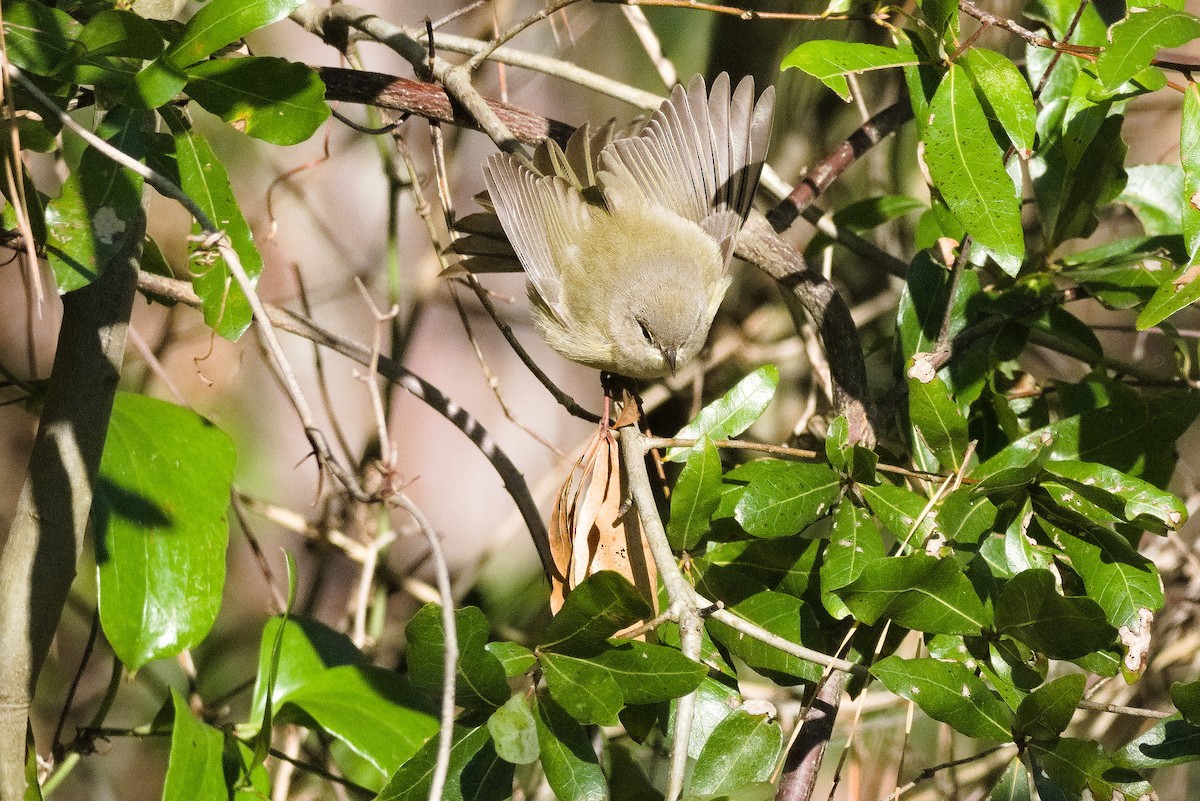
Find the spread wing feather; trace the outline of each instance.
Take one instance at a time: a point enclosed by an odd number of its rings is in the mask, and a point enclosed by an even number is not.
[[[502,225],[522,263],[529,281],[547,306],[561,318],[563,314],[561,261],[570,258],[586,222],[587,213],[583,200],[567,179],[556,175],[539,176],[525,169],[508,154],[497,154],[489,158],[484,170],[489,195]]]
[[[686,87],[678,86],[637,136],[613,141],[600,153],[601,179],[607,193],[611,182],[616,197],[624,197],[636,188],[642,198],[663,206],[699,224],[714,213],[731,209],[741,221],[748,214],[769,138],[774,92],[769,87],[755,104],[752,79],[743,79],[731,94],[728,75],[723,73],[715,79],[710,93],[698,75]]]

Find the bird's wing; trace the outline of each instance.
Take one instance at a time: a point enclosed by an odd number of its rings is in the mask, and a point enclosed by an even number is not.
[[[700,224],[715,211],[733,210],[743,220],[748,212],[769,139],[774,92],[769,87],[756,104],[752,79],[743,79],[731,96],[728,74],[722,73],[714,82],[711,93],[707,93],[703,79],[696,75],[685,88],[678,85],[638,135],[613,141],[601,152],[602,182],[607,194],[611,184],[615,198],[621,198],[634,189],[643,197]]]
[[[496,154],[489,158],[484,170],[488,192],[502,226],[526,273],[529,281],[549,309],[562,319],[562,261],[571,259],[585,225],[588,213],[583,200],[566,179],[555,176],[539,176],[529,171],[507,154]]]

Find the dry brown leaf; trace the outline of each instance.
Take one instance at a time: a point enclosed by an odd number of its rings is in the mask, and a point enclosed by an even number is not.
[[[561,488],[550,521],[551,552],[559,575],[551,576],[551,609],[556,614],[570,591],[589,576],[602,570],[614,570],[630,580],[657,613],[657,573],[653,559],[636,514],[624,508],[626,495],[618,442],[611,428],[602,424],[568,475]],[[636,421],[636,404],[626,403],[619,420],[623,423]]]

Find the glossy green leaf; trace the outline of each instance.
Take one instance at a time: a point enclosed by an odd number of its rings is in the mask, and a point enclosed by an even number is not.
[[[817,622],[812,612],[802,600],[782,593],[766,590],[753,594],[729,607],[733,613],[791,642],[820,650],[824,645]],[[750,666],[758,670],[773,671],[781,676],[810,681],[819,680],[822,670],[820,666],[789,654],[749,636],[743,635],[722,622],[709,618],[705,627],[714,639]]]
[[[581,723],[611,726],[619,725],[618,714],[625,703],[622,689],[615,678],[609,671],[587,659],[547,652],[542,654],[539,661],[551,696],[573,718]]]
[[[1104,86],[1113,89],[1129,80],[1149,65],[1159,49],[1178,47],[1200,36],[1200,20],[1190,14],[1159,5],[1131,12],[1127,18],[1114,25],[1110,32],[1110,43],[1096,63],[1096,73]]]
[[[696,692],[692,728],[690,733],[688,753],[690,759],[698,758],[705,744],[718,725],[724,720],[741,704],[743,699],[736,689],[707,676],[698,686]]]
[[[1128,206],[1138,218],[1147,234],[1152,236],[1180,234],[1182,217],[1185,212],[1183,171],[1180,165],[1168,164],[1147,164],[1127,167],[1127,185],[1116,200]]]
[[[1012,636],[1035,650],[1051,658],[1074,659],[1107,647],[1116,639],[1116,631],[1108,622],[1102,608],[1092,598],[1076,596],[1067,597],[1059,594],[1055,587],[1054,575],[1048,570],[1035,569],[1020,573],[1007,581],[995,603],[995,627],[998,632]]]
[[[272,666],[275,638],[280,637],[279,656],[274,668],[274,682],[272,688],[272,707],[277,711],[289,694],[328,669],[337,666],[362,664],[365,658],[349,637],[314,619],[290,616],[286,619],[276,616],[269,619],[264,627],[259,654],[258,672],[251,704],[255,722],[259,720],[265,706],[268,678]]]
[[[296,720],[315,725],[340,740],[383,775],[388,776],[417,752],[426,741],[437,734],[438,722],[424,696],[403,677],[392,671],[369,665],[346,665],[328,669],[291,691],[285,699],[277,719],[283,721]]]
[[[517,693],[488,717],[487,728],[497,753],[503,759],[514,764],[523,765],[530,764],[537,760],[540,752],[538,742],[537,723],[529,701],[523,694]]]
[[[1186,721],[1193,723],[1200,723],[1200,681],[1185,682],[1174,682],[1170,688],[1170,694],[1173,702]]]
[[[734,509],[734,517],[747,533],[757,537],[772,538],[796,534],[825,514],[841,493],[841,476],[825,465],[801,463],[772,459],[749,462],[726,473],[726,480],[748,482]]]
[[[163,49],[163,40],[152,24],[134,12],[117,9],[102,12],[91,18],[82,29],[76,41],[76,50],[72,57],[77,60],[88,60],[104,57],[126,57],[138,59],[152,59],[157,57]]]
[[[925,130],[924,159],[934,184],[957,219],[980,246],[988,251],[1006,273],[1016,275],[1024,257],[1024,241],[1018,197],[1012,180],[1004,168],[1001,149],[992,136],[985,114],[962,67],[952,63],[930,105],[930,118]]]
[[[978,496],[969,488],[961,488],[946,495],[935,512],[937,527],[949,541],[967,544],[977,543],[983,535],[992,530],[998,514],[997,508],[988,498]]]
[[[997,120],[1017,149],[1026,154],[1032,151],[1036,132],[1036,110],[1029,84],[1013,61],[1001,54],[991,50],[976,47],[968,50],[958,62],[965,68],[976,89],[983,99],[988,116]]]
[[[903,195],[884,195],[850,203],[833,213],[832,221],[839,230],[846,230],[856,233],[863,233],[914,211],[927,209],[927,204],[915,198]],[[814,261],[821,258],[821,252],[826,248],[837,244],[837,240],[819,230],[804,248],[805,257]]]
[[[190,129],[176,116],[167,116],[174,138],[176,160],[183,190],[228,237],[253,285],[264,268],[262,258],[254,244],[252,233],[235,199],[224,167],[215,155],[206,139]],[[248,300],[233,278],[225,261],[215,250],[201,250],[201,246],[195,243],[191,245],[192,261],[190,267],[193,287],[201,299],[206,324],[227,339],[236,340],[250,324],[252,316]],[[199,234],[199,225],[193,225],[193,232]]]
[[[331,114],[325,100],[325,86],[314,70],[304,65],[276,58],[248,57],[218,59],[201,63],[188,70],[187,94],[204,108],[248,135],[278,145],[291,145],[307,140]]]
[[[1123,798],[1132,801],[1147,796],[1152,788],[1133,771],[1115,766],[1097,742],[1064,737],[1050,743],[1032,743],[1030,750],[1035,768],[1034,779],[1041,798],[1056,798],[1065,796],[1051,793],[1055,790],[1073,800],[1088,797],[1118,800]]]
[[[5,57],[19,68],[38,75],[52,76],[69,58],[73,42],[78,36],[82,26],[63,11],[43,3],[30,0],[11,0],[5,3],[3,14]]]
[[[167,102],[182,89],[188,78],[184,70],[251,32],[284,18],[301,4],[303,0],[210,0],[189,19],[180,34],[161,57],[147,66],[137,77],[138,95],[146,107],[157,107]]]
[[[1089,597],[1096,601],[1105,612],[1110,623],[1117,628],[1137,628],[1144,616],[1151,615],[1162,607],[1164,600],[1162,583],[1155,565],[1114,532],[1099,527],[1090,527],[1073,533],[1054,527],[1052,535],[1070,558],[1072,567],[1080,576]],[[1051,528],[1044,521],[1043,528]]]
[[[1035,690],[1021,701],[1016,711],[1015,730],[1027,737],[1034,739],[1052,739],[1057,737],[1066,729],[1083,695],[1086,685],[1086,676],[1081,673],[1073,673],[1058,678]]]
[[[772,540],[736,540],[712,545],[696,564],[702,569],[705,583],[711,584],[715,581],[724,587],[727,583],[721,575],[728,573],[732,582],[742,582],[741,592],[733,593],[740,598],[756,590],[751,588],[755,582],[763,588],[772,589],[802,598],[809,588],[817,558],[824,544],[817,538],[797,542],[792,537]]]
[[[918,64],[917,60],[912,53],[876,45],[843,41],[810,40],[797,47],[782,60],[781,69],[796,68],[819,79],[847,102],[852,99],[845,76],[876,70]]]
[[[1032,801],[1031,788],[1028,772],[1020,757],[1013,759],[993,788],[987,801]]]
[[[626,702],[630,704],[647,704],[679,698],[695,690],[708,671],[704,665],[689,659],[674,648],[637,641],[614,641],[613,647],[606,648],[590,658],[590,662],[608,671],[620,688]]]
[[[135,217],[143,213],[141,206],[142,178],[120,166],[94,148],[88,147],[84,152],[77,167],[64,183],[59,196],[47,204],[45,215],[47,227],[46,252],[60,292],[67,292],[91,283],[110,260],[121,253],[131,232],[135,229]],[[97,133],[110,144],[136,159],[144,158],[146,143],[145,126],[151,123],[143,114],[119,107],[107,115]]]
[[[967,421],[950,395],[946,384],[935,375],[930,381],[923,382],[913,378],[908,378],[908,410],[914,436],[920,439],[933,454],[942,468],[948,471],[957,472],[963,467],[963,461],[969,441]]]
[[[1200,274],[1200,270],[1196,270],[1194,264],[1160,283],[1153,295],[1138,315],[1136,322],[1139,331],[1156,326],[1176,313],[1191,306],[1200,299],[1200,280],[1195,280]]]
[[[871,673],[892,692],[913,702],[933,719],[947,723],[957,730],[969,736],[1006,742],[1011,739],[1012,713],[984,682],[963,664],[930,658],[908,659],[890,656],[871,666]]]
[[[753,715],[741,710],[736,710],[723,720],[712,733],[701,752],[691,776],[689,791],[694,796],[715,796],[736,791],[746,785],[766,781],[771,777],[783,746],[783,735],[779,725],[765,715]]]
[[[1182,237],[1175,236],[1136,237],[1120,240],[1106,253],[1100,248],[1084,253],[1078,267],[1071,266],[1063,275],[1080,284],[1098,301],[1110,309],[1124,310],[1141,306],[1150,300],[1159,287],[1180,273],[1173,267],[1174,251],[1182,251]],[[1084,260],[1093,254],[1096,260],[1092,262]]]
[[[1091,366],[1099,364],[1104,358],[1103,348],[1091,326],[1065,309],[1055,306],[1021,320],[1022,324],[1028,329],[1028,340],[1030,344],[1040,345],[1067,356],[1075,358]]]
[[[186,700],[174,687],[170,690],[173,718],[170,751],[163,792],[163,801],[216,801],[229,798],[223,762],[224,740],[222,732],[195,718]]]
[[[926,541],[935,532],[935,516],[930,512],[926,513],[926,508],[929,504],[929,499],[906,488],[888,484],[881,484],[876,486],[863,485],[859,487],[871,510],[894,536],[899,540],[920,544]]]
[[[471,708],[493,708],[503,705],[511,695],[503,667],[485,647],[491,626],[482,611],[475,607],[466,607],[454,611],[459,656],[457,661],[455,700],[459,706]],[[445,635],[443,628],[441,606],[431,603],[424,606],[413,615],[405,629],[408,645],[407,658],[410,681],[436,698],[440,698],[443,686]]]
[[[1157,722],[1145,732],[1128,743],[1112,755],[1112,762],[1121,767],[1136,770],[1146,770],[1200,761],[1200,726],[1186,721],[1176,715]]]
[[[940,38],[952,24],[957,22],[958,4],[953,0],[923,0],[920,4],[921,10],[926,22]],[[953,30],[957,30],[956,23]]]
[[[869,625],[881,619],[890,619],[902,627],[933,633],[977,635],[990,624],[990,616],[959,565],[952,559],[940,559],[919,553],[908,556],[883,558],[866,565],[858,579],[837,592],[858,620]]]
[[[833,526],[820,570],[821,598],[826,610],[835,617],[840,619],[849,615],[849,610],[834,592],[858,579],[867,564],[885,557],[887,552],[878,528],[869,512],[843,500],[834,512]]]
[[[511,764],[500,759],[492,745],[487,727],[483,725],[456,725],[454,725],[446,786],[441,797],[442,801],[504,801],[512,796],[513,769]],[[437,760],[438,739],[434,736],[415,755],[397,769],[375,801],[427,801]]]
[[[708,531],[710,518],[720,502],[722,487],[720,454],[710,440],[705,439],[689,452],[685,466],[679,476],[671,496],[671,513],[666,527],[667,535],[673,549],[681,551],[693,549]]]
[[[1181,228],[1184,236],[1188,254],[1193,262],[1200,251],[1200,199],[1197,195],[1200,191],[1200,88],[1190,82],[1184,93],[1180,135],[1180,160],[1182,175],[1182,184],[1178,201],[1181,208]]]
[[[723,396],[702,409],[695,419],[677,433],[675,438],[700,440],[706,437],[712,440],[727,439],[742,433],[762,415],[772,399],[779,380],[778,369],[772,365],[764,365],[742,379]],[[686,459],[692,448],[671,448],[665,458],[669,461],[680,461]]]
[[[225,550],[228,538],[227,511],[236,455],[232,441],[220,429],[190,410],[148,397],[118,392],[113,408],[92,509],[99,591],[99,613],[104,632],[114,651],[132,673],[152,659],[173,655],[204,640],[219,611],[225,576]]]
[[[642,620],[650,619],[653,612],[639,591],[621,575],[613,571],[602,571],[589,577],[575,588],[567,597],[563,607],[552,620],[543,637],[540,649],[544,651],[569,652],[573,650],[588,649],[600,644],[618,632]]]
[[[497,658],[503,667],[506,676],[512,678],[526,674],[536,665],[536,657],[530,649],[513,642],[498,641],[487,643],[485,647],[487,651]]]
[[[538,735],[542,766],[548,783],[555,796],[562,801],[607,801],[609,795],[606,781],[586,731],[553,700],[545,696],[539,696],[537,700]]]

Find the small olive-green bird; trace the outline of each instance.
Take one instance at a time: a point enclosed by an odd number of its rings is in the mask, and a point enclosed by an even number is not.
[[[459,227],[476,234],[458,242],[454,249],[470,258],[467,269],[487,271],[515,255],[527,276],[535,326],[551,348],[574,362],[633,378],[656,378],[677,372],[700,351],[729,282],[728,269],[737,236],[749,210],[769,140],[774,93],[769,87],[755,103],[753,81],[745,78],[731,94],[728,74],[717,77],[709,94],[700,75],[675,90],[637,134],[614,138],[610,124],[594,135],[584,126],[563,149],[551,141],[539,148],[531,171],[507,153],[491,156],[484,169],[488,200],[496,215],[490,224],[482,214],[466,218]],[[497,220],[509,247],[495,246]]]

